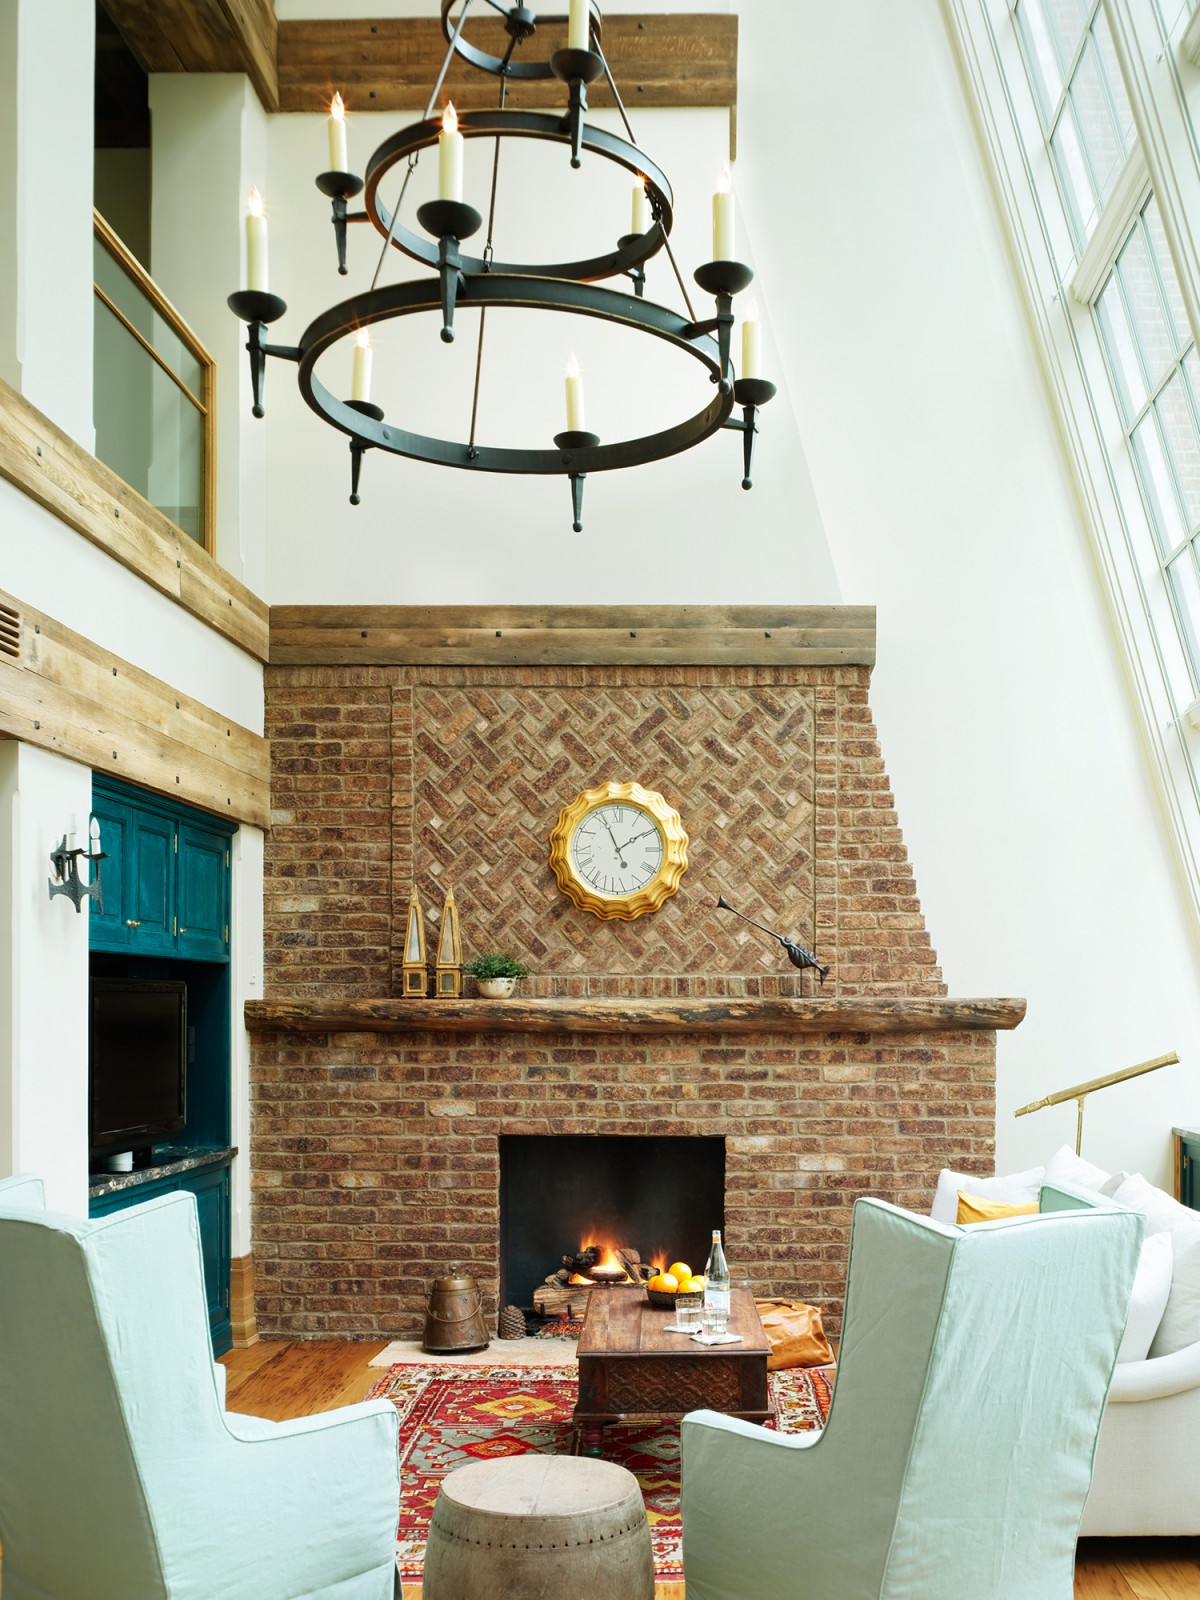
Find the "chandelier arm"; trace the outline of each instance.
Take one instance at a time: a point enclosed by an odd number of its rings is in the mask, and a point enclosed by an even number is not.
[[[499,263],[463,256],[463,269],[470,274],[494,269],[507,273],[592,281],[625,274],[659,252],[673,224],[673,195],[668,177],[641,150],[618,135],[588,124],[584,131],[583,150],[613,162],[645,180],[656,222],[646,234],[627,236],[616,251],[590,259],[554,264]],[[441,123],[426,119],[391,136],[374,151],[367,164],[364,203],[372,224],[404,253],[434,269],[438,267],[438,250],[431,241],[407,228],[381,203],[380,192],[389,171],[406,158],[437,143]],[[569,137],[558,114],[502,110],[472,112],[460,117],[459,130],[466,139],[506,136],[565,143]]]
[[[440,308],[440,286],[427,280],[409,280],[345,301],[322,314],[306,329],[299,347],[299,387],[307,404],[333,426],[364,446],[434,464],[509,474],[570,475],[626,468],[677,455],[720,431],[734,409],[734,396],[719,389],[708,405],[684,421],[649,436],[575,449],[532,449],[508,447],[476,447],[472,455],[464,443],[420,435],[356,411],[325,388],[313,370],[322,355],[354,328]],[[462,304],[556,311],[589,316],[654,335],[702,363],[714,379],[720,374],[720,352],[708,334],[693,335],[690,324],[672,309],[596,285],[504,275],[468,277],[461,291]]]
[[[504,69],[502,60],[471,44],[466,38],[462,37],[455,42],[455,50],[471,67],[498,76]],[[486,4],[503,16],[510,35],[514,30],[519,33],[518,44],[536,31],[537,21],[529,13],[524,20],[518,20],[516,15],[526,9],[521,5],[513,6],[503,4],[498,0],[485,0]],[[550,62],[525,60],[511,63],[508,70],[512,77],[523,82],[544,81],[554,77]],[[603,19],[598,0],[589,0],[591,39],[602,37]],[[441,0],[441,24],[444,37],[449,41],[452,33],[450,14],[458,0]],[[549,22],[566,20],[560,17],[541,19]]]

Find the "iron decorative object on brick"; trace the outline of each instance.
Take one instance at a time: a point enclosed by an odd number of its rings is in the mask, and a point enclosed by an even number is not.
[[[92,819],[89,840],[90,848],[79,848],[68,844],[68,839],[74,839],[74,833],[64,835],[59,845],[49,856],[56,875],[48,880],[49,899],[63,894],[69,897],[78,915],[85,899],[92,898],[99,912],[103,913],[103,902],[100,863],[108,854],[100,849],[100,834],[98,821]],[[95,864],[95,877],[89,882],[80,877],[80,865],[88,863]]]
[[[831,970],[829,966],[822,966],[812,952],[797,941],[778,934],[735,910],[722,895],[718,899],[717,908],[731,913],[778,941],[786,952],[791,963],[802,971],[808,967],[817,971],[822,985]]]
[[[574,531],[582,531],[583,484],[589,473],[643,465],[686,451],[726,427],[743,433],[743,488],[750,489],[760,409],[776,394],[775,385],[755,374],[736,377],[730,354],[734,298],[754,279],[752,268],[733,260],[714,259],[695,270],[694,280],[715,302],[715,315],[698,317],[670,243],[674,202],[669,180],[639,148],[603,49],[601,12],[594,0],[579,17],[576,45],[586,32],[587,47],[555,50],[548,60],[533,60],[528,50],[540,21],[528,6],[483,0],[503,17],[509,44],[502,58],[488,54],[469,42],[463,31],[474,0],[441,0],[441,22],[449,48],[423,118],[377,147],[363,176],[337,169],[317,175],[317,188],[331,200],[338,272],[345,275],[347,225],[369,222],[384,240],[369,288],[315,317],[295,345],[269,343],[265,333],[287,310],[286,301],[266,290],[265,233],[253,286],[229,296],[228,305],[247,324],[254,416],[262,417],[266,357],[294,362],[303,399],[327,422],[350,438],[352,504],[359,504],[362,458],[371,449],[460,469],[508,474],[561,474],[569,480]],[[478,443],[479,400],[488,311],[510,309],[567,312],[641,332],[691,356],[706,370],[715,393],[691,415],[645,436],[607,442],[574,423],[541,448],[494,447]],[[497,262],[492,242],[502,144],[513,137],[567,145],[573,169],[594,158],[622,165],[645,185],[646,225],[591,257],[545,265]],[[370,326],[421,313],[438,312],[443,342],[454,342],[456,309],[478,309],[480,316],[470,427],[465,442],[427,436],[390,421],[356,380],[354,399],[340,400],[315,375],[318,359],[335,344],[353,335],[363,344]],[[451,129],[463,138],[496,140],[485,242],[478,257],[463,252],[463,244],[483,227],[484,217],[460,198],[444,196],[417,209],[418,233],[399,220],[405,194],[422,152],[439,144],[444,122],[433,117],[449,65],[454,56],[499,80],[497,110],[465,113]],[[510,83],[554,78],[562,81],[568,99],[564,113],[512,111],[505,104]],[[687,314],[645,300],[646,264],[665,250]],[[629,137],[622,138],[587,122],[589,84],[606,79]],[[381,286],[379,277],[391,247],[432,269],[431,278]],[[402,162],[406,168],[395,205],[389,210],[380,193],[385,177]],[[346,162],[345,141],[331,133],[331,160]],[[600,279],[628,278],[634,293],[602,286]],[[361,193],[364,210],[351,212],[347,206]]]

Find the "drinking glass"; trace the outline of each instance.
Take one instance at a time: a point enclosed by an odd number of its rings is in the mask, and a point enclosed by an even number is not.
[[[700,1331],[703,1323],[703,1296],[700,1292],[692,1294],[677,1294],[676,1299],[676,1326],[694,1333]]]

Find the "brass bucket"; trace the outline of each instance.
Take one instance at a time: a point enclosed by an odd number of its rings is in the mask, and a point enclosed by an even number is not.
[[[485,1349],[491,1342],[484,1320],[482,1309],[482,1295],[474,1278],[460,1273],[458,1266],[451,1266],[449,1276],[434,1281],[427,1307],[423,1344],[427,1353],[451,1353]]]

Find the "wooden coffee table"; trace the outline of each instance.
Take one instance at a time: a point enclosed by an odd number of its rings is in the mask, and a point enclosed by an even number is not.
[[[741,1335],[741,1343],[707,1346],[695,1343],[689,1335],[665,1331],[675,1314],[649,1306],[643,1288],[631,1286],[592,1290],[578,1347],[579,1391],[574,1417],[582,1427],[582,1454],[600,1455],[605,1424],[633,1416],[673,1417],[704,1407],[760,1423],[773,1418],[767,1379],[768,1344],[750,1291],[733,1289],[729,1331]]]

